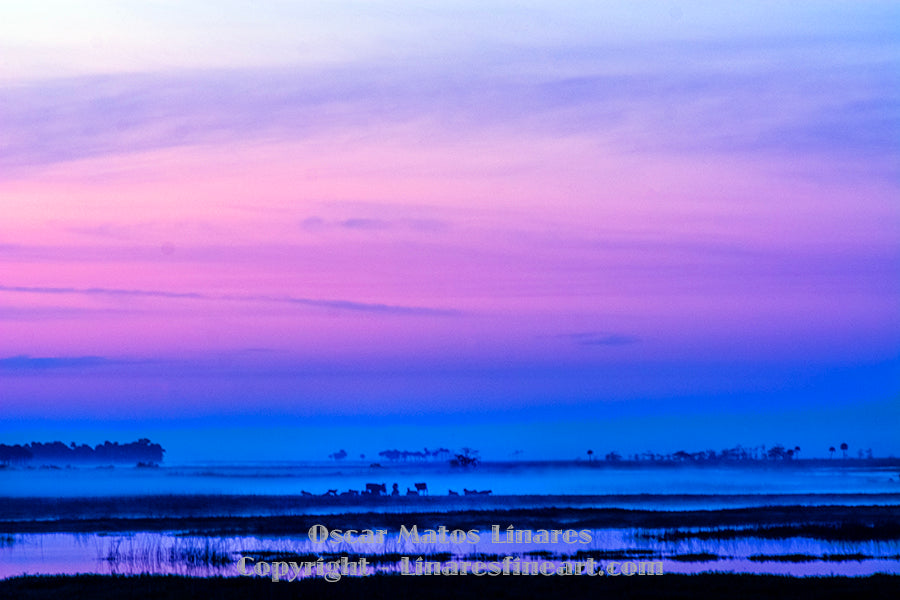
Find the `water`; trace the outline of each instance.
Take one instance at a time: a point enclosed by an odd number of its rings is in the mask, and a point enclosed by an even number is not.
[[[443,552],[451,553],[449,560],[499,560],[508,555],[525,562],[549,560],[557,564],[566,559],[583,559],[592,553],[600,564],[661,561],[663,573],[728,572],[803,576],[820,575],[862,576],[880,573],[900,575],[900,541],[878,542],[829,542],[801,537],[776,540],[756,538],[736,540],[683,540],[676,543],[654,541],[653,536],[662,530],[593,529],[590,544],[535,543],[495,544],[487,531],[481,531],[481,540],[475,544],[423,543],[417,544],[401,540],[395,532],[388,535],[383,544],[315,543],[306,538],[282,537],[229,536],[213,538],[142,532],[118,535],[53,533],[16,535],[12,542],[0,546],[0,579],[25,574],[171,574],[195,576],[241,576],[237,563],[241,556],[256,555],[255,562],[281,560],[302,562],[317,554],[330,561],[336,556],[367,555],[373,564],[369,573],[398,571],[400,562],[394,555],[408,556],[411,561]],[[787,562],[778,558],[787,555],[805,555],[801,562]],[[684,560],[685,555],[712,554],[712,559]],[[772,558],[761,561],[759,554]]]
[[[132,496],[176,495],[173,506],[186,506],[191,494],[238,495],[238,500],[227,506],[213,502],[190,511],[190,516],[440,511],[559,506],[679,511],[782,505],[888,505],[887,512],[900,505],[900,484],[897,469],[835,463],[813,465],[671,466],[570,463],[485,463],[474,469],[453,469],[444,463],[386,464],[380,468],[355,463],[201,464],[165,466],[157,469],[116,468],[0,469],[0,502],[9,520],[58,519],[56,499],[88,498],[71,502],[81,518],[164,516],[164,512],[151,512]],[[900,540],[833,542],[797,536],[774,540],[750,536],[733,539],[702,539],[694,537],[667,542],[656,538],[663,531],[627,528],[591,529],[591,544],[574,548],[544,543],[497,545],[485,533],[479,543],[462,548],[444,544],[415,547],[404,546],[394,533],[379,547],[317,545],[303,536],[264,537],[238,536],[196,537],[177,531],[152,532],[0,534],[0,579],[23,574],[138,573],[239,576],[235,562],[246,552],[274,552],[288,554],[390,554],[394,558],[376,563],[370,572],[398,572],[397,552],[408,553],[412,559],[425,553],[450,552],[454,561],[480,554],[517,557],[525,561],[548,560],[557,564],[574,551],[598,553],[598,560],[662,560],[664,573],[722,572],[795,575],[867,575],[877,573],[900,574]],[[397,484],[402,494],[422,481],[428,484],[428,497],[320,497],[329,490],[364,490],[367,483]],[[315,496],[266,506],[253,499],[257,496],[301,496],[305,491]],[[449,496],[449,489],[463,495],[463,490],[491,490],[491,496]],[[46,500],[20,502],[17,514],[14,499],[36,497]]]
[[[442,463],[387,464],[382,468],[372,468],[365,464],[282,463],[278,464],[212,464],[169,466],[153,469],[122,467],[111,469],[80,468],[55,470],[39,469],[0,470],[0,496],[62,497],[169,494],[301,495],[304,491],[318,495],[330,490],[364,490],[366,483],[385,483],[389,492],[393,483],[398,483],[401,495],[418,482],[426,482],[431,495],[447,495],[450,489],[462,494],[464,489],[491,490],[494,495],[628,495],[651,494],[680,495],[825,494],[857,494],[900,493],[900,476],[897,468],[834,466],[806,467],[754,465],[721,467],[600,465],[592,467],[586,463],[487,463],[473,469],[451,468]]]

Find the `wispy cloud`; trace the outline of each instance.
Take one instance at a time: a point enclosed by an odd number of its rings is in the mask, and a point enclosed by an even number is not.
[[[622,346],[634,344],[639,342],[640,338],[627,334],[608,332],[577,332],[579,333],[562,334],[561,337],[567,338],[582,346]]]
[[[81,77],[32,83],[0,90],[2,140],[0,144],[0,165],[7,167],[47,164],[90,156],[247,139],[296,140],[327,131],[348,131],[401,123],[431,123],[436,133],[476,132],[503,126],[516,130],[602,136],[627,149],[750,153],[805,150],[896,155],[898,91],[894,83],[897,59],[882,52],[877,40],[864,43],[848,35],[838,39],[759,39],[675,44],[649,41],[631,48],[596,44],[578,48],[524,49],[515,59],[505,54],[484,58],[484,71],[448,75],[443,61],[398,71],[394,66],[361,64],[338,69],[243,69]],[[864,59],[860,65],[810,59],[838,42]],[[760,72],[747,56],[785,56]],[[532,74],[514,79],[503,74],[520,69]],[[552,72],[540,67],[550,57],[557,66]]]
[[[26,355],[18,355],[0,359],[0,371],[41,371],[57,369],[95,367],[119,363],[117,361],[97,356],[59,357],[33,357]]]
[[[388,222],[380,219],[360,218],[345,219],[339,224],[343,227],[353,229],[385,229],[389,226]]]
[[[0,321],[46,321],[52,319],[82,319],[96,317],[101,315],[106,316],[113,314],[126,314],[134,315],[135,311],[125,311],[120,309],[104,308],[92,308],[61,306],[14,306],[0,305]]]
[[[438,232],[448,230],[449,222],[440,219],[422,218],[395,218],[351,217],[335,220],[327,220],[318,216],[312,216],[301,221],[301,226],[305,229],[311,231],[320,231],[326,229],[344,229],[362,231],[406,230],[417,232]]]
[[[238,302],[259,302],[288,304],[335,310],[406,316],[459,316],[460,312],[453,309],[385,304],[381,303],[368,303],[339,299],[318,299],[288,296],[249,294],[207,294],[195,292],[184,292],[93,287],[88,288],[31,286],[12,286],[0,285],[0,292],[58,295],[76,295],[122,297],[134,297]]]

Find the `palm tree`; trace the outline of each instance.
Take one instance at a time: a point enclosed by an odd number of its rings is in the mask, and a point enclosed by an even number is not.
[[[593,461],[592,460],[592,457],[594,453],[592,449],[588,449],[587,452],[589,458],[589,462]]]
[[[842,450],[843,454],[843,458],[847,458],[847,451],[849,447],[847,443],[845,442],[840,445],[840,449]]]
[[[829,449],[830,454],[830,458],[833,458],[833,455],[836,450],[834,446],[831,446]]]
[[[798,446],[795,446],[794,449],[794,456],[797,458],[799,458],[799,454],[801,450],[802,449]]]

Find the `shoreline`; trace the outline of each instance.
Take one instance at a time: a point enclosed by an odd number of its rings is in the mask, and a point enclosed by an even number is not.
[[[81,504],[63,504],[55,517],[39,519],[7,519],[10,512],[18,514],[22,507],[10,506],[8,499],[0,499],[0,534],[55,533],[107,533],[137,531],[154,532],[178,531],[200,536],[243,535],[292,535],[305,536],[311,526],[317,524],[339,529],[384,527],[396,531],[401,525],[440,526],[466,529],[487,528],[496,523],[510,524],[522,529],[533,529],[562,526],[574,529],[604,529],[637,528],[667,530],[725,528],[730,531],[746,529],[758,532],[770,529],[781,536],[811,533],[833,539],[900,540],[900,503],[868,506],[838,505],[814,506],[794,505],[712,510],[667,511],[605,508],[580,508],[549,506],[537,508],[473,509],[448,511],[429,510],[427,504],[406,512],[349,511],[331,514],[277,514],[246,516],[235,516],[219,513],[214,516],[190,514],[192,510],[149,513],[135,518],[111,513],[101,517],[77,512]],[[215,497],[203,497],[202,502],[214,503]]]
[[[481,511],[568,509],[573,510],[622,510],[680,514],[699,511],[712,512],[754,509],[844,507],[859,509],[882,506],[900,506],[900,493],[850,494],[667,494],[553,495],[433,496],[402,496],[312,497],[291,495],[177,494],[90,496],[74,497],[18,496],[0,496],[0,522],[93,519],[244,517],[360,514],[375,511],[385,514],[404,514],[416,512],[452,513]],[[713,504],[720,508],[706,508]]]

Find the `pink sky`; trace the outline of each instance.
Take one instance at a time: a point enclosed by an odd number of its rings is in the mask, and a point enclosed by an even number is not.
[[[885,26],[898,10],[892,3],[797,5],[761,3],[727,12],[697,1],[675,10],[662,2],[636,9],[577,3],[557,8],[499,3],[490,11],[466,2],[427,10],[391,2],[356,9],[329,4],[268,9],[252,16],[230,3],[209,25],[204,9],[163,9],[151,3],[90,3],[76,17],[82,28],[62,29],[69,6],[54,4],[53,19],[18,8],[0,31],[0,45],[11,58],[0,73],[0,368],[7,409],[35,419],[34,398],[43,398],[64,415],[101,416],[132,404],[150,416],[205,414],[255,391],[291,414],[368,411],[377,397],[385,414],[403,414],[418,388],[438,413],[456,403],[473,410],[505,407],[516,398],[547,407],[645,397],[769,393],[770,401],[818,394],[809,373],[883,365],[864,399],[836,391],[824,401],[835,406],[860,400],[896,402],[900,319],[900,234],[896,33]],[[513,384],[517,373],[544,373],[533,386]],[[716,364],[745,375],[712,377]],[[471,375],[481,369],[502,371],[504,376]]]

